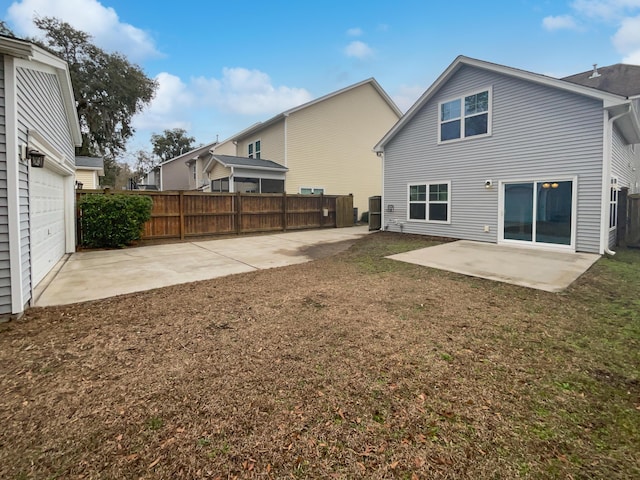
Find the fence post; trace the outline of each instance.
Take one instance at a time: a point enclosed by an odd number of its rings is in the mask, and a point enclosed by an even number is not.
[[[185,228],[184,205],[184,192],[181,190],[179,193],[179,209],[180,231],[180,239],[183,240],[185,239]]]
[[[323,213],[324,201],[324,193],[321,193],[320,196],[320,206],[319,210],[320,216],[320,227],[323,227],[324,225],[324,217]]]
[[[237,191],[239,192],[236,192],[236,216],[235,214],[236,220],[236,234],[240,234],[242,230],[241,227],[241,192]]]
[[[283,201],[282,205],[283,217],[283,231],[287,231],[287,196],[286,192],[283,192]]]

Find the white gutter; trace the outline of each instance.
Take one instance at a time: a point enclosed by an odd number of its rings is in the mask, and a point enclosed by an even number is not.
[[[231,171],[229,178],[229,192],[231,193],[235,193],[234,182],[234,167],[232,166],[230,167]]]
[[[284,117],[284,166],[288,168],[288,141],[287,143],[288,137],[288,122],[289,114],[285,112]]]
[[[627,111],[607,119],[608,113],[605,109],[605,122],[603,162],[602,183],[602,195],[601,208],[603,213],[601,217],[601,239],[602,251],[608,255],[614,256],[617,253],[609,249],[609,234],[610,214],[611,178],[612,148],[613,124],[616,120],[631,113],[631,103],[627,103]]]

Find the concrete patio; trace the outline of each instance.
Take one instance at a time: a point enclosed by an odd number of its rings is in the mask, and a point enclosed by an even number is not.
[[[394,255],[387,257],[396,260],[483,278],[551,292],[561,292],[586,271],[601,257],[595,254],[569,252],[500,245],[488,243],[461,240]]]
[[[98,250],[73,253],[64,258],[40,284],[35,291],[36,306],[46,306],[66,304],[92,300],[168,286],[258,270],[302,263],[345,249],[355,240],[369,233],[367,225],[354,227],[311,230],[190,242],[177,243],[112,250]]]

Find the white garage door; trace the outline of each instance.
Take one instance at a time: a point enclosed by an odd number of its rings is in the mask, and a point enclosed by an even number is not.
[[[31,237],[32,283],[34,288],[56,264],[65,253],[64,182],[63,176],[45,168],[30,168],[30,215]]]

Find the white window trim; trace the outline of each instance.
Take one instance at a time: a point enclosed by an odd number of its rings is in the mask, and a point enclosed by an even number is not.
[[[437,139],[437,144],[447,144],[479,138],[484,138],[492,135],[492,105],[493,95],[492,86],[488,86],[474,91],[466,92],[462,96],[448,98],[438,103],[437,114],[438,118]],[[487,132],[488,133],[470,136],[465,136],[464,123],[465,118],[469,118],[480,114],[471,115],[465,117],[464,112],[464,99],[469,96],[475,95],[486,91],[487,93],[488,91]],[[447,140],[441,140],[441,127],[443,123],[447,123],[453,120],[441,121],[441,109],[442,105],[459,99],[461,108],[460,125],[460,132],[461,136],[458,138]]]
[[[527,178],[515,178],[500,180],[498,194],[498,244],[509,244],[520,245],[532,248],[545,250],[568,251],[575,251],[577,240],[577,210],[578,188],[578,176],[549,176],[535,179]],[[537,183],[547,181],[551,178],[557,181],[572,181],[571,230],[571,234],[570,245],[550,244],[541,242],[513,240],[504,238],[504,188],[505,184],[520,183]]]
[[[247,145],[247,158],[261,159],[261,147],[262,145],[261,138],[257,138],[252,142],[248,144]],[[257,149],[257,145],[258,141],[260,144],[260,149]],[[249,154],[249,148],[252,148],[253,152]],[[260,153],[260,157],[256,156]]]
[[[307,189],[312,190],[312,193],[311,194],[315,195],[319,195],[319,193],[316,194],[314,191],[317,190],[322,190],[322,194],[324,194],[326,191],[325,187],[317,186],[312,187],[306,186],[302,186],[298,188],[298,193],[301,194],[303,189]]]
[[[451,180],[447,181],[432,181],[412,182],[407,185],[406,201],[407,205],[406,216],[407,222],[427,223],[438,224],[451,224],[451,203],[452,199],[451,190]],[[428,207],[430,203],[436,203],[441,204],[444,202],[430,202],[428,198],[429,196],[429,185],[440,185],[442,184],[446,184],[448,188],[447,193],[448,193],[447,208],[447,221],[435,220],[429,220],[429,209]],[[423,220],[421,219],[414,219],[410,218],[410,190],[412,186],[418,186],[421,185],[426,185],[425,214],[427,218]],[[413,202],[416,203],[423,203],[421,202]]]
[[[609,227],[609,232],[613,231],[617,229],[617,217],[619,205],[619,193],[620,189],[619,182],[619,177],[611,175],[610,180],[610,185],[609,210],[610,213],[609,218],[609,223],[614,225]],[[611,196],[611,190],[615,190],[615,197],[612,201]],[[613,215],[610,214],[613,210]],[[611,207],[615,207],[612,209]]]

